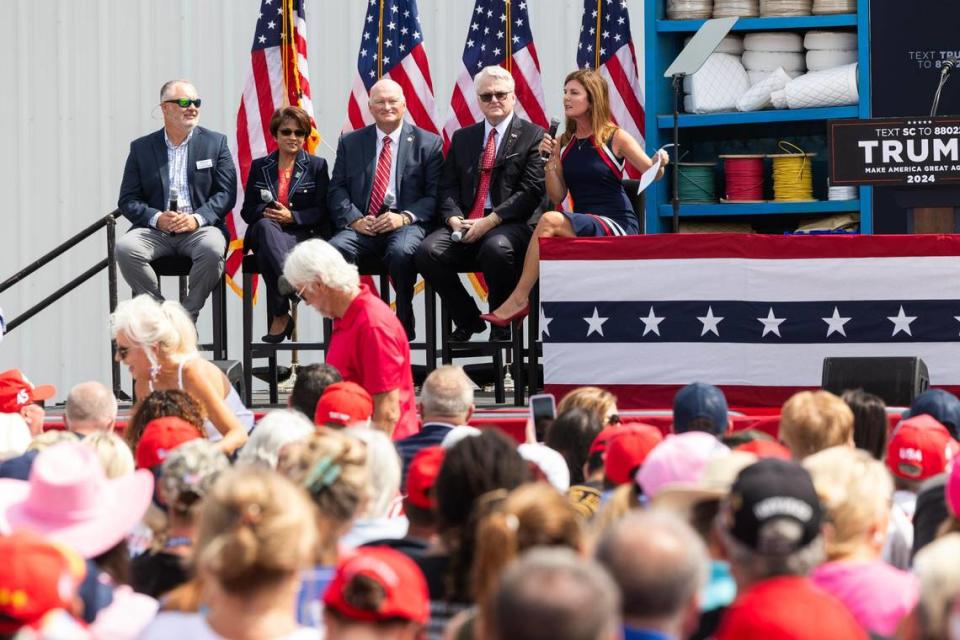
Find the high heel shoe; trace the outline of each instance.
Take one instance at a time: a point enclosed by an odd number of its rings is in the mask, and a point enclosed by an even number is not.
[[[483,320],[488,322],[493,325],[500,327],[508,327],[515,322],[519,321],[529,315],[530,309],[529,303],[527,303],[516,313],[509,317],[505,318],[501,318],[492,313],[483,314],[479,317]]]
[[[292,337],[295,326],[295,322],[292,318],[288,318],[287,324],[283,331],[279,334],[268,333],[261,338],[262,342],[270,344],[280,344],[284,339],[288,339]]]

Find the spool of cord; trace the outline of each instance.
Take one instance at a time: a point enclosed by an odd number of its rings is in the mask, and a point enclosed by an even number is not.
[[[812,164],[811,159],[817,154],[808,154],[799,147],[786,141],[780,141],[779,146],[785,153],[767,155],[773,162],[774,201],[814,201],[812,187]]]
[[[856,186],[832,186],[828,185],[828,200],[834,201],[839,200],[850,200],[857,199],[858,195]]]
[[[813,15],[857,13],[857,5],[856,0],[813,0],[812,11]]]
[[[682,162],[674,165],[679,172],[679,201],[685,203],[713,203],[717,201],[715,183],[715,162],[694,162],[686,163]]]
[[[713,13],[713,18],[732,17],[750,17],[758,15],[758,0],[714,0]]]
[[[807,16],[811,15],[812,7],[812,0],[760,0],[759,5],[759,13],[761,17],[776,17]]]
[[[713,10],[713,0],[668,0],[666,8],[667,18],[673,20],[702,19],[706,19],[711,17]]]
[[[754,155],[721,155],[720,158],[724,163],[725,188],[723,202],[762,202],[764,193],[764,157],[761,153]]]

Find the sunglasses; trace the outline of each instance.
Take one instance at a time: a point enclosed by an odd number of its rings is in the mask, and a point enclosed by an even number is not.
[[[126,358],[130,350],[130,347],[118,347],[116,348],[116,352],[120,358],[122,360]]]
[[[293,135],[299,138],[306,138],[307,132],[301,129],[297,129],[283,128],[278,131],[279,134],[283,136],[288,136]]]
[[[488,93],[478,94],[478,97],[482,102],[487,103],[491,102],[495,98],[501,102],[505,100],[510,94],[510,92],[490,92]]]
[[[174,99],[164,100],[164,103],[168,103],[175,104],[182,108],[188,108],[191,104],[197,108],[200,108],[202,102],[200,98],[190,99],[192,98],[180,98]]]
[[[616,414],[612,414],[607,417],[607,424],[613,426],[611,425],[616,425],[621,423],[620,415]]]

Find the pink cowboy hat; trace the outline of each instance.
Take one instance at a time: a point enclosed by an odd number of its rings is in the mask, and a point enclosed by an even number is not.
[[[67,443],[56,445],[40,453],[34,461],[28,481],[0,479],[0,534],[30,529],[50,540],[67,545],[86,558],[93,558],[110,549],[122,540],[142,518],[151,501],[154,481],[151,473],[144,470],[108,481],[94,450],[79,443]]]

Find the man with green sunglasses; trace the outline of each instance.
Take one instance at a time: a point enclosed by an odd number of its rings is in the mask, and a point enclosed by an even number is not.
[[[192,259],[188,293],[183,305],[195,320],[210,293],[222,277],[227,238],[224,220],[236,201],[237,180],[235,167],[225,135],[198,126],[201,103],[196,88],[187,80],[171,80],[161,87],[159,106],[164,120],[163,129],[132,141],[123,176],[118,207],[133,226],[117,243],[116,252],[119,269],[135,294],[148,293],[158,299],[162,297],[157,277],[149,263],[165,256],[184,256]]]

